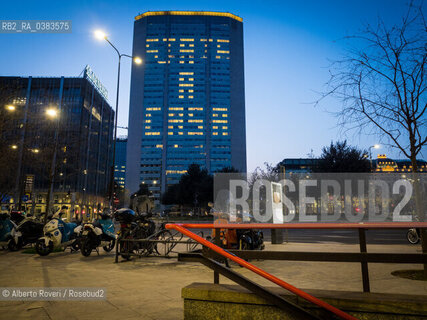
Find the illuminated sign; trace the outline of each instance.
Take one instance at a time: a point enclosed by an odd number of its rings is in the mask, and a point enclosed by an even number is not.
[[[107,100],[108,100],[108,91],[97,77],[90,67],[89,65],[86,65],[84,72],[84,78],[85,78],[90,81],[101,95]]]

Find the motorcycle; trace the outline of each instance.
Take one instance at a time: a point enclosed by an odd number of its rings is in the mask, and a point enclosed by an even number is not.
[[[103,247],[104,251],[109,252],[114,248],[116,241],[117,237],[114,230],[114,225],[112,220],[109,214],[105,213],[106,214],[101,214],[101,219],[97,220],[92,223],[88,223],[83,226],[81,241],[81,248],[80,248],[82,255],[86,257],[90,255],[93,250],[99,247]]]
[[[420,240],[420,230],[417,228],[412,228],[408,230],[407,235],[407,240],[412,244],[417,244]]]
[[[262,232],[258,230],[248,229],[245,229],[241,230],[237,230],[237,234],[239,241],[239,250],[263,250],[265,246],[263,242],[263,234]]]
[[[155,223],[150,219],[148,214],[137,214],[131,209],[122,208],[115,212],[115,219],[120,222],[119,238],[122,239],[134,240],[141,239],[146,239],[155,233]],[[149,254],[155,250],[155,246],[151,243],[124,241],[119,241],[119,251],[122,257],[129,260],[132,254],[137,252],[140,254],[144,253]]]
[[[36,243],[39,238],[43,235],[43,224],[34,217],[25,217],[18,225],[13,228],[12,233],[12,238],[9,243],[8,247],[10,251],[15,251],[19,250],[24,246],[28,244]]]
[[[56,248],[64,248],[71,246],[72,251],[78,251],[80,246],[80,237],[82,226],[79,226],[75,223],[65,223],[61,218],[61,212],[55,214],[52,218],[43,228],[44,236],[38,239],[35,246],[36,252],[41,256],[46,256],[52,252]]]
[[[11,240],[13,239],[12,232],[16,225],[10,218],[9,214],[7,213],[4,213],[0,214],[0,245],[4,248],[8,247]]]

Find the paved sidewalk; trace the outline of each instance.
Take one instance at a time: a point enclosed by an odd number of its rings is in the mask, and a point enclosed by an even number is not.
[[[143,258],[128,262],[114,263],[114,255],[103,253],[85,258],[79,253],[55,253],[46,257],[18,252],[10,252],[0,251],[0,287],[107,287],[107,301],[81,302],[58,301],[50,302],[0,302],[0,319],[140,319],[183,319],[183,304],[181,298],[181,288],[195,282],[213,282],[213,271],[197,263],[181,263],[175,258],[168,259],[156,257]],[[333,263],[274,261],[252,261],[258,266],[300,288],[362,291],[360,263]],[[394,277],[390,273],[395,270],[408,269],[420,269],[421,265],[369,264],[372,292],[404,293],[426,295],[427,301],[427,282],[402,279]],[[267,250],[312,251],[327,251],[358,252],[358,245],[342,244],[329,242],[312,244],[302,243],[294,243],[279,245],[267,244]],[[421,252],[420,246],[406,245],[368,245],[368,252]],[[269,282],[236,265],[232,265],[233,269],[262,284],[272,286]],[[221,283],[233,283],[221,277]]]

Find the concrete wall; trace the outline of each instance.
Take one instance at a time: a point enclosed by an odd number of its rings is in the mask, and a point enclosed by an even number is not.
[[[262,298],[237,285],[220,285],[200,283],[194,283],[182,289],[182,296],[184,300],[184,320],[209,319],[233,320],[242,319],[246,320],[257,319],[297,319],[294,315],[288,314]],[[427,296],[405,295],[355,292],[320,290],[305,290],[309,293],[354,316],[359,319],[374,319],[411,320],[427,318]],[[280,288],[270,288],[273,292],[293,301],[302,307],[312,310],[323,319],[331,319],[330,315],[317,308],[312,304]]]

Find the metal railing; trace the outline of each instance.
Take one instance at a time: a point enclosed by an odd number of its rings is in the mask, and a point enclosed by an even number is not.
[[[423,222],[407,223],[405,222],[397,223],[307,223],[273,224],[268,223],[262,224],[177,224],[170,223],[166,225],[166,229],[173,229],[178,231],[208,248],[222,257],[228,259],[274,283],[321,308],[328,311],[342,319],[356,319],[356,318],[319,299],[259,268],[245,260],[243,258],[282,260],[323,261],[346,262],[360,262],[361,266],[363,286],[364,291],[369,292],[369,285],[368,262],[393,263],[427,263],[427,254],[423,253],[419,254],[371,254],[367,253],[365,232],[366,229],[376,229],[423,228],[427,228],[427,223]],[[305,229],[357,229],[359,233],[360,253],[330,253],[308,252],[282,252],[226,250],[215,244],[197,235],[188,229]],[[217,283],[219,278],[218,270],[214,271],[214,282]],[[219,244],[219,237],[217,236],[216,243]],[[215,235],[219,235],[218,231]]]

